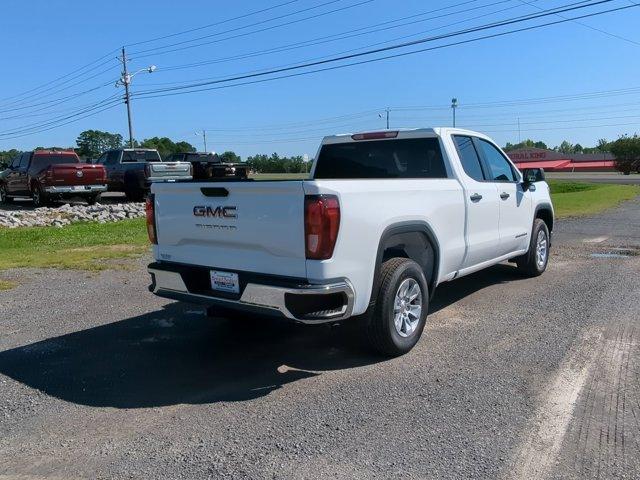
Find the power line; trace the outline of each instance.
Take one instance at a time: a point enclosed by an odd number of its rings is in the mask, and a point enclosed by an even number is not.
[[[212,90],[218,89],[215,87],[195,89],[211,85],[231,82],[259,77],[342,61],[426,43],[512,24],[544,17],[560,12],[570,11],[594,6],[613,1],[611,0],[601,0],[587,5],[580,5],[547,11],[543,13],[530,15],[479,26],[445,34],[420,39],[403,43],[352,54],[286,67],[273,69],[251,74],[239,75],[211,81],[139,92],[135,95],[144,98],[155,98],[168,95],[164,92],[178,92],[172,95]],[[443,45],[406,52],[355,62],[303,72],[275,77],[264,81],[293,77],[380,61],[453,46],[530,30],[566,22],[573,20],[573,18],[560,20],[509,31],[493,34]],[[585,15],[576,18],[585,18],[611,12],[631,8],[635,5],[631,5]],[[244,82],[233,86],[259,82]],[[186,92],[182,90],[193,89]]]
[[[0,99],[0,101],[10,100],[11,99],[21,97],[32,92],[34,92],[50,85],[64,79],[74,75],[85,75],[78,72],[80,72],[112,55],[117,49],[109,52],[96,60],[74,70],[62,76],[56,78],[43,84],[37,86],[25,91],[24,92]],[[91,68],[90,71],[103,65],[108,62],[104,62],[97,66]]]
[[[115,65],[112,66],[86,78],[80,80],[70,79],[63,83],[51,88],[16,101],[11,102],[0,106],[2,112],[17,109],[25,109],[34,106],[42,105],[36,102],[68,90],[82,84],[111,71],[115,68]],[[58,88],[72,80],[75,82],[62,88]],[[111,80],[104,84],[100,84],[101,87],[111,84],[113,81]]]
[[[192,45],[187,45],[180,47],[179,45],[217,36],[269,22],[275,20],[305,12],[341,1],[342,0],[332,0],[325,3],[280,16],[258,22],[231,30],[220,32],[202,37],[172,44],[131,53],[136,58],[141,58],[153,55],[157,55],[181,51],[206,45],[217,42],[218,41],[205,42]],[[371,3],[376,0],[364,0],[353,4],[313,15],[266,27],[228,37],[224,40],[238,38],[279,28],[288,26],[353,8],[366,4]],[[179,47],[168,50],[158,51],[174,46]]]
[[[426,18],[396,25],[388,26],[384,28],[379,28],[390,24],[399,22],[469,4],[474,3],[480,0],[469,0],[460,3],[387,21],[334,34],[271,48],[263,50],[255,51],[244,54],[179,65],[170,66],[164,66],[162,70],[164,72],[214,64],[223,63],[227,61],[249,58],[261,55],[286,51],[304,47],[313,46],[363,35],[367,35],[381,31],[397,28],[413,24],[479,9],[499,4],[512,2],[512,0],[502,0],[488,4],[470,8],[463,10]],[[215,42],[221,42],[228,39],[224,38]]]
[[[600,28],[594,27],[585,23],[577,21],[573,22],[591,30],[599,32],[608,36],[622,40],[626,42],[631,43],[637,46],[640,46],[640,42],[637,42],[633,40],[604,30]],[[527,5],[539,10],[543,9],[537,5],[533,5],[533,3],[529,1],[525,0],[518,0],[521,4]],[[566,18],[561,15],[556,15],[561,18]]]
[[[171,34],[166,35],[132,43],[126,44],[125,47],[130,47],[138,45],[145,44],[157,41],[182,35],[232,22],[233,21],[245,18],[269,11],[298,2],[300,0],[292,0],[262,9],[254,11],[248,13],[199,27],[194,28]]]

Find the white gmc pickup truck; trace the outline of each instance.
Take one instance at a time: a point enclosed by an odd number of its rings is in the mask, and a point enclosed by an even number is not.
[[[152,281],[150,291],[162,297],[206,305],[211,316],[228,316],[239,312],[278,315],[303,323],[339,322],[351,318],[360,322],[372,346],[386,355],[401,355],[417,344],[425,325],[429,300],[438,285],[509,259],[527,276],[541,275],[547,265],[555,212],[542,169],[518,170],[489,137],[469,130],[438,128],[337,135],[324,138],[307,180],[258,181],[246,180],[164,183],[154,183],[147,204],[147,225],[156,260],[148,268]]]

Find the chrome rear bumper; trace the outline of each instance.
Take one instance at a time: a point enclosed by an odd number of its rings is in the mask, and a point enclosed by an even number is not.
[[[44,192],[51,194],[67,194],[98,193],[107,192],[107,185],[82,185],[80,186],[48,186],[44,188]]]
[[[150,266],[148,270],[152,277],[152,283],[149,288],[152,293],[162,297],[193,303],[208,305],[218,305],[226,308],[278,315],[303,323],[316,324],[342,320],[351,316],[354,303],[354,291],[349,282],[345,280],[329,284],[311,284],[292,287],[285,287],[269,285],[258,283],[247,283],[239,299],[233,299],[199,293],[190,292],[179,272],[154,268]],[[332,308],[325,309],[317,306],[323,304],[323,300],[330,300]]]

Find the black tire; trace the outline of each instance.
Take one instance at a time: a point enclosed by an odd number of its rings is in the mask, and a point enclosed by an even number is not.
[[[32,191],[31,196],[33,203],[34,208],[38,208],[46,206],[48,202],[46,195],[42,190],[41,186],[36,183],[32,187]]]
[[[101,198],[101,194],[97,194],[89,196],[86,199],[87,204],[90,205],[95,205]]]
[[[132,189],[127,189],[125,192],[126,199],[131,202],[140,202],[144,200],[145,196],[145,191],[141,189],[135,188],[130,188]]]
[[[0,203],[3,204],[8,204],[13,202],[13,198],[7,196],[6,186],[4,184],[0,184]]]
[[[517,269],[524,275],[530,277],[535,277],[541,275],[545,271],[548,264],[549,257],[550,239],[549,231],[547,225],[543,220],[536,218],[533,224],[529,250],[526,254],[516,258]],[[543,260],[538,254],[538,243],[540,234],[544,237],[544,251]]]
[[[428,285],[424,273],[419,265],[410,259],[402,258],[393,258],[384,262],[380,270],[377,283],[378,287],[373,310],[367,321],[367,335],[370,346],[380,353],[387,356],[398,356],[408,352],[418,343],[426,322],[429,297]],[[402,334],[396,327],[395,321],[394,306],[400,288],[412,282],[402,283],[409,279],[413,280],[420,290],[421,309],[417,317],[410,317],[413,322],[417,321],[412,328],[411,332]]]

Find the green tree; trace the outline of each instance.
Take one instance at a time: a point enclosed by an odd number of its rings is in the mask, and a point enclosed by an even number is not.
[[[182,141],[175,143],[168,137],[153,137],[148,139],[144,139],[140,144],[140,148],[149,148],[158,150],[162,158],[164,158],[173,153],[186,152],[194,152],[195,148],[189,143],[185,141]]]
[[[231,151],[226,151],[220,154],[219,155],[219,156],[222,162],[231,163],[238,163],[242,161],[240,156],[238,156],[235,152]]]
[[[569,142],[565,140],[559,145],[560,146],[555,147],[555,150],[561,153],[565,154],[569,154],[574,153],[574,145]]]
[[[615,156],[615,168],[627,175],[633,171],[640,171],[640,137],[636,134],[632,136],[625,135],[615,141],[608,144],[609,151]]]
[[[508,151],[525,148],[535,148],[548,149],[547,145],[541,141],[534,141],[530,139],[527,139],[517,144],[513,144],[509,142],[505,146],[503,150]]]
[[[100,154],[106,150],[120,148],[123,143],[122,135],[98,130],[87,130],[80,133],[76,140],[77,147],[76,151],[80,157],[91,159],[97,158]]]
[[[13,158],[14,157],[19,153],[21,153],[17,150],[15,149],[11,149],[7,151],[0,151],[0,170],[2,170],[6,169]]]

